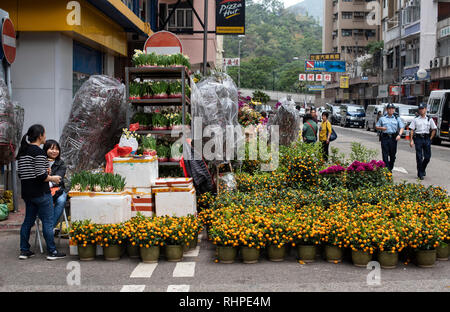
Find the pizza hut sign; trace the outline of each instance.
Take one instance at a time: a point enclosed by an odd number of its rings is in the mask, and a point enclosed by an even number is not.
[[[223,34],[230,35],[241,34],[245,34],[245,0],[216,0],[216,34]]]

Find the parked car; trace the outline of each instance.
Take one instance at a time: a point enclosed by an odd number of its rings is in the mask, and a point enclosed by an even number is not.
[[[331,124],[340,124],[340,106],[336,104],[327,104],[326,107],[327,111],[331,112],[330,113],[330,120]]]
[[[433,119],[437,127],[437,132],[435,137],[433,141],[434,144],[440,144],[442,140],[450,141],[450,90],[440,90],[438,91],[432,91],[430,94],[427,105],[427,115]]]
[[[261,113],[262,112],[264,111],[268,113],[266,114],[269,114],[273,112],[272,106],[271,105],[263,104],[261,105],[257,105],[255,108],[256,111]]]
[[[377,105],[368,105],[368,106],[365,112],[365,127],[367,131],[373,130],[376,131],[376,124],[378,120],[383,114],[384,109],[385,105],[381,104]]]
[[[396,104],[396,115],[400,117],[405,125],[405,130],[409,125],[413,119],[418,116],[418,107],[414,105]]]
[[[353,104],[343,104],[341,105],[340,114],[341,114],[340,125],[343,127],[355,126],[363,128],[365,123],[365,112],[364,107],[359,105]]]

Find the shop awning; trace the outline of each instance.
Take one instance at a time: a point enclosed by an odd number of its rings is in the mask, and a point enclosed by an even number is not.
[[[86,0],[91,4],[101,11],[106,15],[112,19],[118,24],[123,27],[126,32],[136,32],[141,35],[146,37],[152,34],[150,27],[148,26],[125,5],[122,1],[118,0]]]

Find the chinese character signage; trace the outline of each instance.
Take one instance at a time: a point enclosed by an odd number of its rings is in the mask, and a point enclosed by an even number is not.
[[[322,54],[311,54],[310,56],[310,60],[318,61],[329,60],[340,60],[341,56],[340,57],[340,53],[326,53]]]
[[[389,86],[389,95],[392,96],[396,96],[400,95],[404,96],[405,94],[404,86]]]
[[[315,75],[313,74],[307,74],[307,81],[315,81]]]
[[[300,74],[299,75],[299,81],[306,81],[307,79],[306,74],[302,73]]]
[[[216,0],[216,35],[228,35],[245,34],[245,0]]]
[[[345,61],[315,61],[309,60],[311,61],[305,61],[305,71],[314,72],[345,72],[346,68]]]
[[[332,77],[331,74],[324,74],[323,76],[323,80],[326,82],[330,82],[332,81]]]
[[[322,81],[323,79],[323,75],[321,74],[316,74],[315,76],[315,80],[318,81]]]
[[[223,61],[223,66],[240,66],[240,59],[238,58],[224,58]]]

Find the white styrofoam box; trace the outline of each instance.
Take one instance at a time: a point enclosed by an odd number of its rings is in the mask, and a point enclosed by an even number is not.
[[[130,194],[132,198],[131,205],[131,217],[135,217],[139,211],[143,215],[149,217],[153,217],[154,208],[152,196],[151,188],[127,188],[124,190]]]
[[[152,188],[165,187],[169,186],[180,187],[191,187],[193,184],[193,179],[191,178],[159,178],[152,181]]]
[[[157,179],[159,175],[158,170],[158,162],[157,157],[153,156],[148,156],[141,159],[137,159],[129,157],[121,158],[122,157],[117,157],[113,159],[113,170],[114,174],[118,174],[125,178],[127,188],[140,187],[150,187],[153,181]]]
[[[124,192],[122,193],[96,193],[92,192],[85,195],[84,193],[76,193],[72,192],[68,194],[71,198],[71,221],[84,220],[90,219],[94,223],[101,224],[120,223],[129,220],[131,217],[131,196]]]
[[[164,216],[164,215],[180,217],[186,216],[190,214],[197,215],[196,202],[196,198],[195,189],[190,190],[192,191],[182,192],[178,191],[174,192],[155,192],[155,208],[156,216]]]

